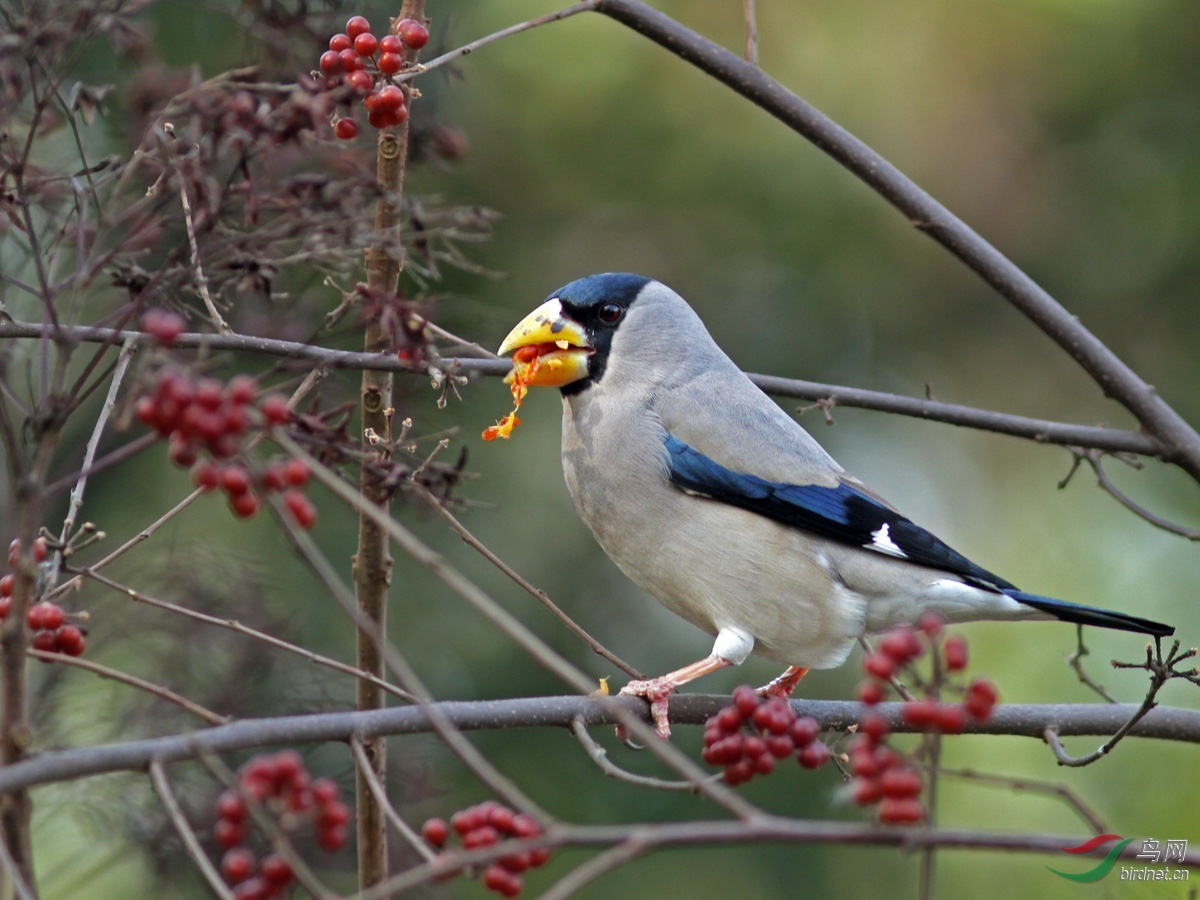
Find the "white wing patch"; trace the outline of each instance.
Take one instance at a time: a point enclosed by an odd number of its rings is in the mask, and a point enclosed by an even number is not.
[[[907,558],[907,554],[896,544],[892,540],[889,534],[889,524],[884,522],[879,529],[872,533],[872,543],[864,546],[867,548],[888,555],[900,558]]]

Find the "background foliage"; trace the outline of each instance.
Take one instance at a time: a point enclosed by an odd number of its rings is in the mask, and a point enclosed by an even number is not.
[[[585,15],[500,42],[423,81],[419,113],[462,130],[470,149],[459,163],[432,161],[411,173],[409,192],[501,212],[492,241],[468,249],[497,278],[453,271],[439,288],[438,322],[491,347],[517,318],[562,283],[591,272],[628,269],[664,280],[690,299],[722,346],[747,370],[916,394],[1045,418],[1128,427],[1131,420],[1005,302],[817,150],[698,72],[606,18]],[[1043,284],[1192,421],[1200,420],[1200,357],[1197,352],[1200,221],[1200,8],[1195,3],[1043,0],[974,3],[758,0],[762,67],[887,156]],[[1058,492],[1070,459],[1062,449],[867,412],[836,410],[832,429],[814,412],[802,420],[844,465],[958,550],[1023,587],[1176,623],[1194,641],[1195,549],[1123,512],[1082,474]],[[480,380],[442,410],[423,379],[400,380],[401,405],[423,435],[454,427],[469,453],[466,525],[624,658],[654,674],[704,655],[708,639],[642,596],[604,557],[571,511],[558,464],[558,398],[535,390],[511,443],[485,446],[477,434],[509,408],[500,383]],[[341,659],[351,656],[352,631],[267,518],[235,524],[219,501],[207,497],[121,565],[116,577],[189,604],[222,610]],[[138,778],[115,776],[38,790],[34,838],[45,897],[206,896]],[[353,684],[221,633],[188,627],[91,586],[85,592],[96,658],[179,685],[201,685],[210,705],[241,716],[345,707]],[[590,886],[580,896],[890,896],[914,882],[915,862],[888,850],[773,846],[675,851],[646,858]],[[1200,788],[1192,747],[1132,740],[1090,769],[1060,773],[1045,746],[1027,739],[964,737],[947,742],[947,764],[1070,782],[1120,834],[1200,840],[1193,812]],[[246,26],[255,3],[155,3],[143,13],[151,41],[136,61],[97,44],[81,62],[78,78],[119,87],[84,138],[95,155],[128,154],[141,133],[131,85],[151,71],[174,78],[272,59],[272,42],[304,36]],[[440,699],[557,693],[562,687],[406,559],[397,558],[390,633]],[[547,807],[581,822],[703,815],[705,802],[606,782],[567,735],[531,731],[478,737],[487,754]],[[84,673],[44,670],[35,679],[35,716],[42,747],[177,731],[183,720]],[[1091,700],[1061,660],[1075,646],[1072,628],[1052,624],[968,626],[976,671],[989,674],[1011,702]],[[190,489],[159,446],[93,481],[82,513],[121,541]],[[433,739],[392,739],[392,793],[411,820],[448,812],[485,795]],[[940,823],[1077,833],[1077,823],[1055,802],[950,780],[942,783]],[[940,896],[1060,896],[1064,889],[1037,857],[940,852]],[[398,514],[568,657],[597,676],[614,674],[431,517],[409,508]],[[339,298],[314,273],[287,276],[287,298],[234,310],[234,329],[272,336],[307,335]],[[794,770],[744,788],[757,803],[795,813],[861,815],[839,797],[836,773]],[[434,36],[448,47],[552,8],[545,3],[431,2]],[[1200,521],[1200,501],[1183,475],[1152,463],[1145,472],[1112,471],[1138,499],[1170,519]],[[735,0],[690,0],[657,6],[728,47],[742,46],[742,8]],[[1103,665],[1142,653],[1135,636],[1094,633],[1095,673],[1125,700],[1141,699],[1142,678]],[[355,516],[314,488],[322,517],[315,534],[330,557],[349,565]],[[845,699],[858,679],[856,663],[805,680],[804,695]],[[771,666],[757,660],[699,685],[710,692],[771,678]],[[344,747],[318,748],[310,764],[349,778],[353,767]],[[1120,885],[1111,877],[1103,888],[1111,896],[1187,896],[1185,891]],[[328,12],[331,24],[356,11],[382,23],[394,9],[372,2]],[[62,459],[78,459],[89,430],[86,415],[68,436]],[[482,897],[482,887],[461,881],[428,894]],[[1162,701],[1195,707],[1195,691],[1174,683]],[[197,771],[190,799],[202,810],[213,788]],[[29,318],[28,301],[9,291],[2,297],[17,318]],[[653,772],[654,763],[612,747],[623,764]],[[530,896],[556,876],[555,864],[530,878]],[[676,741],[695,751],[698,730],[679,728]],[[352,152],[370,165],[370,141],[360,138]],[[341,391],[352,398],[357,376],[343,375]],[[14,264],[0,234],[0,266]]]

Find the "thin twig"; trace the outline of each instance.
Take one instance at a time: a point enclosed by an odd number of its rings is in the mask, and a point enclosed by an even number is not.
[[[1134,501],[1116,487],[1101,462],[1101,453],[1094,448],[1074,450],[1076,454],[1087,461],[1095,473],[1099,486],[1123,506],[1153,526],[1191,541],[1200,541],[1200,529],[1193,529],[1177,524],[1157,515]]]
[[[311,662],[337,670],[361,680],[372,680],[382,689],[407,702],[417,702],[412,694],[369,673],[253,628],[233,619],[221,618],[177,605],[125,586],[91,569],[78,571],[79,576],[91,578],[107,586],[132,600],[238,633],[302,657]]]
[[[28,655],[47,663],[58,663],[73,666],[93,673],[102,677],[132,686],[175,704],[214,725],[225,725],[233,721],[232,717],[220,715],[165,687],[81,657],[74,657],[63,654],[31,649]]]
[[[215,305],[209,291],[207,278],[203,271],[190,202],[185,184],[180,186],[180,197],[184,213],[184,217],[193,264],[196,275],[196,285],[208,311],[214,326],[221,335],[229,335],[233,333],[232,329],[223,318]]]
[[[150,779],[189,855],[212,889],[221,900],[234,900],[234,895],[229,889],[207,856],[193,830],[186,820],[177,798],[166,776],[162,763],[158,760],[151,760],[149,768]]]
[[[543,893],[538,900],[566,900],[587,885],[606,874],[632,861],[647,851],[648,847],[634,837],[613,846],[578,866]]]
[[[1089,687],[1110,703],[1119,703],[1118,699],[1083,670],[1082,659],[1090,653],[1083,640],[1083,625],[1077,625],[1077,646],[1076,651],[1066,657],[1066,662],[1076,673],[1080,682]]]
[[[889,684],[898,694],[904,701],[914,701],[918,699],[911,692],[905,684],[899,680],[899,678],[894,672],[886,679]],[[858,643],[865,655],[869,656],[874,653],[874,648],[869,639],[865,636],[859,636]]]
[[[14,894],[19,900],[37,900],[36,896],[20,869],[16,864],[4,842],[0,840],[0,867],[2,867],[12,886]]]
[[[115,405],[117,395],[130,361],[137,345],[133,340],[126,340],[121,349],[106,398],[98,416],[86,448],[81,473],[71,493],[67,512],[60,534],[59,541],[60,547],[65,548],[82,502],[90,470],[105,426]],[[64,552],[61,548],[55,555],[47,582],[51,587],[56,584],[64,557]]]
[[[983,784],[1009,788],[1015,792],[1027,791],[1057,797],[1062,800],[1073,809],[1095,834],[1101,834],[1109,831],[1108,827],[1095,811],[1090,808],[1086,803],[1065,784],[1048,782],[983,773],[970,769],[952,769],[940,768],[940,775],[966,779]]]
[[[474,536],[439,500],[422,485],[414,480],[412,486],[415,492],[444,517],[454,532],[466,543],[477,551],[519,586],[541,603],[573,633],[587,644],[594,652],[607,660],[634,679],[642,680],[646,677],[609,650],[579,625],[551,600],[545,592],[531,584]]]
[[[759,62],[758,55],[758,36],[755,0],[743,0],[743,8],[745,28],[745,60],[752,65],[758,66]]]
[[[582,718],[577,717],[570,722],[572,730],[588,755],[606,775],[635,785],[662,790],[682,791],[697,793],[699,788],[695,783],[688,781],[670,781],[654,777],[640,775],[621,768],[609,760],[606,749],[591,737]],[[710,777],[711,782],[718,780],[722,777],[719,773]]]
[[[388,798],[384,786],[375,773],[368,760],[361,740],[356,736],[351,739],[350,745],[358,766],[365,776],[375,798],[388,820],[404,840],[421,856],[427,861],[432,860],[437,855],[425,841],[399,814]]]
[[[527,30],[564,19],[580,13],[597,9],[600,0],[583,0],[585,1],[555,12],[528,20],[493,33],[461,46],[414,68],[393,78],[393,82],[402,83],[409,81],[427,72],[440,67],[498,40]]]

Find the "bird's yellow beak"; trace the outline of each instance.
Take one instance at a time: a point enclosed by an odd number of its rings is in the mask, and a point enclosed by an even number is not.
[[[505,338],[498,351],[501,356],[516,352],[518,360],[529,363],[536,359],[537,366],[528,385],[560,387],[586,377],[588,373],[588,358],[593,351],[587,341],[583,328],[575,321],[564,315],[559,298],[551,298],[520,321]],[[514,376],[511,372],[504,380],[511,384]]]

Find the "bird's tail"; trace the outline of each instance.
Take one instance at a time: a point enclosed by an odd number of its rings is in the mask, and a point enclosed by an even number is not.
[[[1006,588],[1002,593],[1021,603],[1065,621],[1083,625],[1090,625],[1163,637],[1173,635],[1174,627],[1122,613],[1074,603]]]

